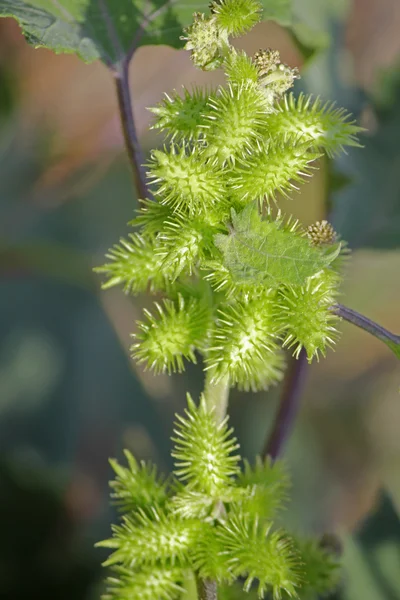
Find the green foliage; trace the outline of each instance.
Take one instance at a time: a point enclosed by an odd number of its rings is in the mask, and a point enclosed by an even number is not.
[[[183,39],[179,37],[183,27],[191,22],[195,10],[207,10],[210,0],[185,0],[185,2],[161,2],[156,0],[65,0],[0,0],[0,17],[12,17],[17,20],[28,42],[35,47],[46,47],[57,53],[74,53],[87,63],[99,59],[109,66],[117,67],[138,45],[159,44],[181,47]],[[214,28],[215,33],[222,31],[236,35],[249,29],[259,18],[261,4],[256,0],[251,0],[249,15],[247,13],[248,0],[231,0],[230,4],[235,10],[235,20],[230,20],[225,10],[217,5],[226,3],[215,2],[216,7],[214,20],[218,21],[218,29]],[[274,20],[283,25],[293,25],[293,32],[296,36],[296,28],[291,16],[290,0],[263,0],[264,18]]]
[[[257,517],[239,516],[233,515],[217,532],[229,566],[236,577],[241,576],[246,577],[244,590],[248,591],[251,587],[254,580],[258,580],[258,591],[259,597],[263,598],[267,591],[271,589],[274,600],[282,597],[282,592],[286,592],[291,597],[295,595],[301,580],[300,571],[300,556],[296,553],[293,543],[284,532],[271,530],[271,523],[261,524]]]
[[[240,472],[237,440],[212,404],[212,390],[220,386],[259,390],[281,380],[284,364],[282,348],[291,348],[296,356],[305,347],[309,361],[334,344],[336,316],[331,310],[340,283],[339,258],[342,247],[326,221],[305,230],[290,217],[273,210],[281,195],[287,195],[314,170],[322,151],[331,157],[347,146],[356,146],[359,129],[344,111],[304,95],[287,95],[299,71],[281,62],[278,51],[262,48],[252,58],[232,47],[230,38],[246,33],[260,20],[262,3],[257,0],[212,0],[209,14],[195,13],[179,42],[176,33],[188,21],[194,7],[205,8],[208,1],[168,2],[161,6],[158,0],[34,0],[0,0],[0,16],[14,16],[30,43],[60,52],[74,52],[88,62],[99,58],[112,69],[120,84],[136,46],[148,43],[184,44],[197,68],[205,70],[223,69],[228,83],[213,90],[184,89],[182,96],[173,91],[156,107],[154,128],[166,133],[166,146],[151,153],[147,175],[154,199],[142,198],[139,213],[132,223],[135,231],[109,251],[107,264],[97,270],[108,277],[104,287],[122,285],[126,293],[159,293],[154,312],[144,311],[145,319],[138,323],[131,352],[136,360],[156,372],[182,372],[185,359],[195,363],[200,353],[209,382],[197,408],[189,396],[185,417],[179,417],[174,438],[175,473],[166,483],[152,465],[140,464],[127,452],[128,467],[111,462],[117,478],[112,483],[112,497],[122,513],[121,521],[112,528],[112,537],[98,545],[112,551],[105,563],[111,570],[106,598],[118,600],[175,600],[181,595],[184,581],[193,573],[197,581],[212,579],[227,587],[244,579],[244,591],[257,590],[258,597],[290,598],[331,593],[338,581],[337,559],[318,544],[294,538],[284,527],[276,528],[275,515],[284,505],[289,479],[279,463],[259,459]],[[298,32],[289,0],[266,0],[268,16]]]
[[[305,285],[298,287],[288,286],[280,288],[277,306],[276,319],[284,328],[284,347],[293,348],[297,358],[303,346],[306,350],[309,361],[314,357],[318,357],[318,353],[325,355],[326,349],[334,344],[338,334],[335,326],[335,321],[329,309],[334,303],[337,295],[338,279],[337,275],[333,271],[326,275],[319,274],[307,281]]]
[[[302,563],[303,580],[301,587],[301,597],[305,599],[312,598],[317,594],[323,597],[329,595],[333,588],[337,587],[340,582],[340,576],[339,561],[335,553],[323,547],[321,543],[316,540],[307,539],[303,540],[297,539],[295,543],[297,550],[301,553],[303,564]]]
[[[207,227],[202,219],[194,219],[190,222],[182,215],[175,215],[164,221],[163,233],[159,233],[160,246],[157,251],[157,256],[162,259],[162,270],[167,269],[171,274],[171,279],[175,280],[182,272],[191,275],[196,269],[198,263],[206,258],[208,249],[211,244],[213,235],[216,231],[210,226]]]
[[[351,183],[336,194],[333,215],[334,225],[348,241],[352,248],[371,248],[379,250],[392,250],[400,247],[400,180],[398,176],[399,164],[398,160],[400,127],[400,67],[398,66],[385,76],[389,79],[387,86],[380,84],[377,88],[388,98],[379,102],[379,98],[372,104],[371,109],[375,124],[371,133],[365,137],[363,150],[352,153],[340,166],[341,170]]]
[[[221,202],[224,197],[225,187],[222,171],[207,158],[201,150],[193,149],[189,153],[183,145],[180,149],[171,144],[170,152],[153,150],[149,174],[153,184],[157,185],[155,193],[161,200],[161,204],[170,205],[173,211],[188,211],[190,215],[196,215],[205,212],[207,208]]]
[[[314,99],[301,93],[297,99],[291,92],[279,103],[277,112],[270,116],[270,128],[278,135],[293,136],[296,140],[299,136],[315,145],[319,149],[323,149],[329,156],[333,156],[343,150],[343,146],[360,146],[356,136],[360,129],[344,109],[335,107],[334,103],[328,103],[323,104],[319,98]]]
[[[314,168],[312,164],[320,155],[311,149],[311,143],[305,143],[301,136],[294,140],[281,140],[278,135],[275,139],[271,138],[263,143],[258,143],[253,146],[253,150],[250,156],[243,157],[236,171],[232,174],[231,185],[232,191],[241,203],[257,198],[262,203],[265,199],[268,203],[272,200],[276,201],[278,195],[287,196],[290,191],[300,189],[294,184],[303,182],[305,177],[310,177]]]
[[[99,270],[108,276],[104,288],[122,284],[126,292],[162,293],[164,298],[156,303],[156,314],[145,311],[146,320],[138,324],[132,356],[156,372],[184,370],[184,358],[194,363],[200,353],[212,384],[228,379],[228,384],[246,390],[265,389],[281,380],[284,367],[283,347],[291,348],[296,356],[304,346],[310,360],[325,352],[335,339],[335,315],[329,311],[340,283],[338,256],[346,244],[337,242],[328,223],[316,224],[305,231],[295,220],[269,205],[296,188],[296,183],[311,175],[321,151],[333,154],[343,146],[356,145],[357,127],[346,113],[306,96],[295,97],[285,95],[299,73],[281,62],[279,52],[270,49],[257,51],[252,58],[230,46],[229,36],[247,30],[259,17],[259,3],[253,0],[236,2],[213,1],[210,14],[195,13],[193,24],[185,31],[186,46],[196,64],[204,69],[223,67],[229,82],[215,90],[183,89],[183,94],[171,93],[153,110],[155,117],[154,127],[165,133],[166,141],[163,150],[153,150],[148,166],[148,178],[155,200],[144,199],[132,224],[136,231],[110,251],[108,263]],[[199,282],[195,298],[192,290],[182,294],[189,281],[191,286]]]
[[[233,302],[220,307],[217,314],[217,318],[207,353],[206,368],[211,374],[211,382],[218,382],[228,376],[232,384],[236,383],[243,389],[266,389],[281,379],[283,362],[277,342],[278,331],[275,325],[273,317],[274,298],[273,294],[266,294],[249,302]]]
[[[327,250],[312,246],[309,240],[296,230],[295,224],[288,229],[282,219],[272,220],[261,220],[256,205],[249,205],[238,216],[232,208],[232,229],[229,235],[218,235],[215,239],[216,246],[222,251],[224,264],[231,273],[233,281],[240,283],[251,283],[264,285],[268,288],[276,288],[281,284],[301,286],[308,280],[330,264],[338,255],[340,251],[340,245],[331,247]]]
[[[219,27],[215,17],[206,18],[205,13],[194,13],[193,18],[193,23],[185,29],[185,35],[181,37],[186,43],[184,48],[191,51],[191,58],[196,67],[206,70],[214,70],[222,65],[223,60],[223,56],[228,45],[228,34],[226,29]]]
[[[211,11],[214,16],[219,27],[227,31],[228,35],[238,36],[243,34],[252,29],[257,22],[260,21],[262,8],[261,3],[257,0],[213,0],[211,3]]]
[[[173,453],[178,481],[171,480],[167,489],[159,480],[153,471],[140,467],[128,453],[128,468],[112,462],[118,478],[112,483],[113,497],[124,509],[123,522],[113,527],[113,537],[98,545],[111,549],[112,553],[105,564],[112,568],[106,599],[169,600],[178,598],[188,571],[200,578],[216,580],[225,586],[234,584],[233,591],[239,586],[238,577],[245,577],[244,590],[249,591],[255,581],[259,599],[271,593],[273,598],[296,597],[304,590],[324,593],[333,590],[338,578],[337,563],[329,552],[309,542],[294,538],[284,529],[277,529],[273,521],[276,510],[282,508],[288,485],[288,477],[281,464],[258,459],[253,468],[247,462],[243,473],[239,472],[236,440],[226,422],[218,423],[213,409],[208,409],[205,398],[201,398],[198,408],[188,395],[188,406],[185,416],[178,416]]]
[[[111,497],[122,513],[128,513],[137,508],[141,508],[145,510],[150,506],[162,507],[165,503],[167,498],[167,490],[164,481],[158,476],[156,467],[152,465],[141,462],[140,466],[130,452],[126,450],[125,455],[128,463],[128,467],[124,467],[114,460],[110,460],[111,465],[116,474],[115,480],[110,484],[113,491]]]
[[[251,82],[256,85],[258,81],[258,73],[257,68],[252,59],[244,52],[237,52],[233,47],[226,58],[224,67],[226,76],[229,82],[234,85],[239,85],[242,83]]]
[[[210,92],[205,89],[195,87],[190,91],[183,87],[183,98],[175,91],[170,95],[166,94],[162,102],[157,107],[150,107],[150,111],[156,115],[156,120],[152,127],[154,129],[158,129],[170,135],[172,141],[191,140],[200,137],[201,133],[200,125],[202,124],[204,114],[208,109],[208,103],[210,96]]]
[[[277,510],[282,508],[286,499],[290,485],[288,474],[284,466],[280,461],[272,462],[268,457],[264,461],[258,456],[253,467],[248,461],[244,461],[244,469],[238,477],[237,484],[241,493],[238,496],[237,501],[241,512],[247,514],[252,515],[257,514],[260,519],[266,519],[270,520],[274,517]]]
[[[201,349],[206,341],[209,314],[207,306],[193,298],[186,302],[180,294],[176,302],[168,299],[163,300],[163,305],[155,302],[155,307],[158,314],[155,316],[146,309],[145,311],[146,321],[138,323],[139,331],[135,336],[136,341],[131,348],[134,357],[140,362],[145,362],[148,368],[152,368],[156,372],[180,372],[184,369],[183,358],[196,362],[195,349]]]
[[[238,158],[244,158],[250,154],[257,140],[261,140],[265,129],[266,114],[271,108],[271,104],[266,102],[261,87],[250,82],[246,81],[240,84],[233,85],[229,84],[227,88],[220,88],[218,95],[209,99],[210,112],[205,115],[206,120],[203,125],[204,136],[207,142],[207,156],[216,157],[221,165],[228,161],[234,164]]]
[[[188,486],[190,490],[201,492],[212,498],[217,498],[222,489],[229,485],[231,477],[238,473],[238,456],[233,454],[238,448],[236,441],[232,436],[232,430],[227,428],[226,420],[216,425],[213,414],[207,409],[205,400],[202,396],[198,410],[189,396],[186,418],[178,416],[178,423],[175,432],[175,449],[172,454],[175,459],[175,475]]]
[[[107,578],[107,593],[103,596],[103,600],[126,600],[130,599],[147,600],[175,600],[183,590],[179,583],[182,577],[181,571],[177,569],[152,566],[137,572],[130,568],[118,567],[113,569],[113,574]]]
[[[145,320],[138,323],[132,355],[155,372],[182,372],[185,359],[195,363],[200,353],[207,376],[207,388],[197,408],[189,396],[185,416],[178,417],[172,454],[175,461],[174,477],[165,485],[151,468],[139,467],[129,454],[129,471],[112,463],[117,473],[113,497],[123,507],[123,522],[113,528],[113,538],[100,544],[113,550],[106,564],[118,570],[109,581],[110,599],[148,599],[150,590],[155,599],[179,597],[179,588],[191,572],[197,581],[211,580],[235,590],[242,579],[246,593],[256,588],[258,597],[281,598],[328,592],[337,585],[337,562],[315,544],[300,541],[275,523],[276,514],[285,504],[289,480],[281,464],[258,458],[254,467],[246,463],[240,472],[237,440],[212,404],[214,391],[236,385],[241,389],[258,391],[280,381],[285,367],[283,348],[290,348],[296,357],[304,346],[310,359],[324,353],[336,338],[335,315],[331,310],[340,282],[340,255],[345,247],[326,220],[305,228],[274,206],[312,173],[322,152],[333,155],[346,146],[355,146],[358,128],[344,111],[305,96],[286,96],[299,72],[281,62],[277,50],[259,50],[252,58],[232,47],[229,39],[250,29],[260,19],[260,3],[256,0],[213,0],[208,14],[197,13],[182,37],[195,65],[204,70],[224,69],[228,83],[213,90],[183,89],[182,95],[172,91],[152,112],[156,118],[153,127],[165,133],[165,148],[152,151],[147,173],[154,200],[144,199],[132,224],[137,231],[109,252],[110,262],[101,269],[109,277],[105,287],[122,284],[126,291],[161,293],[153,312],[145,309]],[[152,576],[150,588],[141,589],[147,576]]]
[[[0,0],[0,16],[12,16],[18,21],[28,41],[36,47],[47,47],[58,53],[75,53],[86,62],[100,59],[109,65],[116,65],[129,51],[142,21],[146,3],[142,0],[105,0],[101,3],[90,0],[62,0],[55,2],[51,0],[34,0],[30,2],[23,0]],[[177,12],[167,7],[157,17],[147,23],[146,33],[138,43],[168,43],[175,46],[182,25],[176,18]],[[160,5],[156,0],[151,0],[147,10],[151,15]],[[190,19],[190,10],[185,13]],[[168,25],[173,26],[173,30],[169,31]]]
[[[116,285],[121,285],[126,293],[138,294],[148,289],[154,292],[166,289],[171,273],[162,268],[156,252],[156,246],[153,240],[147,238],[137,233],[129,234],[129,239],[121,239],[119,243],[112,248],[106,256],[111,262],[107,263],[103,266],[96,269],[97,272],[106,274],[109,278],[107,282],[102,285],[105,290]]]
[[[182,520],[152,507],[150,515],[139,510],[134,512],[134,518],[124,515],[122,524],[113,526],[113,538],[99,543],[99,546],[110,548],[114,550],[105,563],[106,566],[124,563],[132,568],[140,564],[146,567],[150,567],[159,563],[163,566],[173,566],[178,565],[182,567],[188,566],[189,562],[188,556],[189,550],[193,547],[200,535],[201,525],[199,521],[186,519]]]

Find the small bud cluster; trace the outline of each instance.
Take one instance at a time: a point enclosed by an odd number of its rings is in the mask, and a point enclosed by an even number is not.
[[[224,31],[218,25],[215,17],[206,18],[204,14],[200,13],[194,13],[193,18],[193,24],[184,31],[186,35],[180,38],[186,42],[185,49],[190,50],[193,62],[198,67],[204,70],[214,70],[222,65],[223,57],[223,51],[224,47],[227,43],[228,39]]]
[[[297,68],[292,68],[282,63],[281,64],[279,51],[267,49],[257,51],[254,56],[253,60],[258,72],[260,82],[271,94],[271,89],[278,99],[293,86],[295,79],[300,77],[299,72]]]
[[[334,229],[330,223],[325,220],[321,220],[307,227],[306,233],[311,242],[315,246],[319,246],[329,244],[334,244],[337,240],[337,235]]]
[[[267,49],[266,50],[260,49],[253,55],[253,60],[258,72],[261,77],[266,75],[277,68],[278,64],[280,64],[280,54],[277,50]]]

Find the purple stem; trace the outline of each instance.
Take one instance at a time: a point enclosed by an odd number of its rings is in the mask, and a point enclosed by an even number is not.
[[[131,45],[119,68],[114,68],[113,72],[116,84],[120,115],[125,144],[134,175],[138,197],[142,199],[153,197],[146,183],[146,175],[143,165],[143,155],[138,140],[132,108],[132,101],[129,82],[129,65],[142,37],[145,33],[145,28],[165,11],[171,5],[177,0],[166,0],[166,2],[152,13],[144,18],[138,29]]]
[[[137,134],[133,115],[132,100],[129,81],[129,61],[123,60],[119,68],[113,70],[117,93],[121,123],[126,148],[133,171],[138,197],[143,199],[150,196],[146,181],[146,175],[143,166],[144,161]]]
[[[307,368],[307,358],[306,351],[302,348],[297,359],[292,359],[285,376],[283,389],[278,410],[272,428],[271,432],[265,443],[262,453],[263,458],[269,456],[275,461],[281,453],[285,443],[292,429],[294,421],[297,415],[299,407],[299,402]]]
[[[373,321],[361,314],[339,303],[331,307],[330,310],[339,317],[366,331],[386,344],[397,354],[398,354],[400,347],[400,336],[392,333]]]

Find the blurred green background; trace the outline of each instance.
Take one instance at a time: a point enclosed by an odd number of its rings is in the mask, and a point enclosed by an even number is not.
[[[140,459],[151,459],[167,472],[171,467],[169,451],[174,413],[183,409],[187,389],[196,396],[202,388],[201,368],[190,367],[182,377],[155,377],[139,369],[129,357],[130,334],[148,298],[131,299],[117,289],[103,292],[92,268],[103,263],[105,251],[125,233],[137,204],[122,141],[112,80],[103,64],[85,65],[73,56],[61,56],[28,47],[13,20],[0,19],[0,530],[0,599],[94,599],[100,597],[102,551],[92,548],[95,541],[108,536],[113,511],[108,502],[109,458],[128,448]],[[296,85],[297,90],[310,91],[349,109],[365,128],[363,147],[333,161],[321,161],[316,177],[283,207],[307,224],[323,217],[328,206],[332,221],[353,250],[341,301],[398,333],[400,327],[400,0],[296,0],[293,7],[302,20],[301,44],[275,23],[263,23],[237,45],[252,53],[260,47],[278,48],[285,62],[301,67],[302,78]],[[334,597],[341,600],[400,600],[400,369],[386,347],[360,330],[342,324],[343,335],[334,352],[308,370],[301,411],[285,454],[293,479],[293,499],[286,516],[297,530],[317,534],[336,532],[342,535],[345,568],[343,589]],[[142,145],[145,150],[161,142],[148,128],[152,117],[145,108],[161,100],[162,93],[193,82],[212,85],[221,80],[218,73],[198,73],[192,67],[187,53],[164,47],[142,47],[131,64],[134,109]],[[280,389],[268,393],[248,394],[231,393],[230,414],[245,457],[251,459],[261,449],[278,403]]]

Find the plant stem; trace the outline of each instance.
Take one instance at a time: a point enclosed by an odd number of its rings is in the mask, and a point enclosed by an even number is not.
[[[283,390],[278,411],[270,434],[265,443],[262,453],[262,457],[270,456],[274,460],[278,457],[287,438],[298,410],[300,395],[307,367],[307,360],[305,351],[302,348],[298,360],[292,362],[286,374]],[[391,349],[398,358],[400,358],[400,336],[392,333],[363,315],[340,304],[336,304],[329,309],[339,317],[347,321],[368,332],[382,341]]]
[[[292,359],[285,376],[283,389],[278,410],[270,433],[265,442],[262,453],[263,458],[270,456],[274,461],[279,456],[290,433],[299,408],[299,402],[308,364],[305,350],[302,348],[297,359]]]
[[[378,324],[359,313],[341,304],[337,304],[332,306],[330,310],[339,317],[349,322],[366,331],[386,344],[394,353],[400,359],[400,336],[390,332]]]
[[[144,160],[137,136],[136,128],[133,114],[132,101],[129,80],[129,61],[123,60],[120,65],[113,70],[116,88],[122,129],[126,148],[133,172],[138,197],[143,199],[150,196],[146,183],[146,177],[143,165]]]
[[[210,371],[207,371],[205,381],[204,393],[206,404],[209,409],[214,409],[217,422],[220,423],[225,418],[227,410],[229,393],[229,381],[228,376],[215,384],[211,382],[212,375]]]
[[[217,600],[218,596],[217,595],[217,585],[215,581],[198,579],[197,582],[198,600]]]
[[[218,424],[222,422],[226,415],[228,405],[229,389],[230,389],[228,376],[226,377],[216,384],[212,382],[212,373],[208,370],[206,373],[204,389],[204,395],[207,407],[214,410],[214,414],[216,421]],[[217,583],[213,580],[203,579],[196,577],[197,590],[198,594],[198,600],[217,600],[218,596],[217,587]]]

